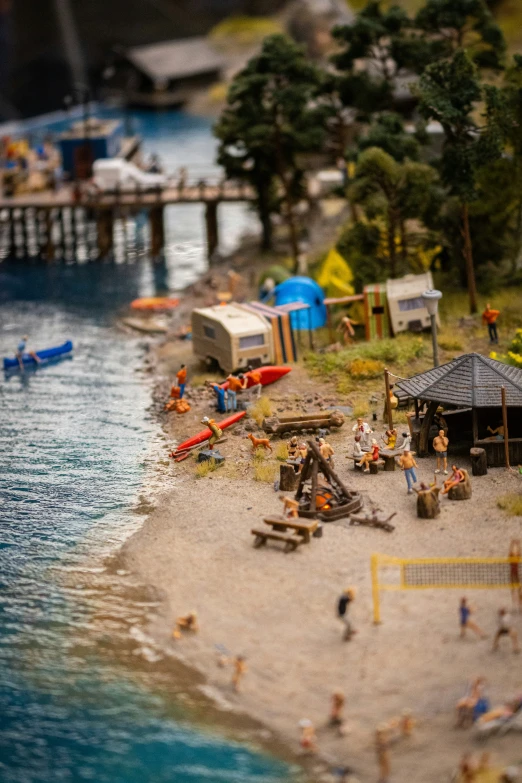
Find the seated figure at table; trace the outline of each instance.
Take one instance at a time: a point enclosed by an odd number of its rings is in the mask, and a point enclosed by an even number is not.
[[[384,437],[382,435],[382,439],[386,446],[388,450],[392,451],[395,450],[398,434],[397,429],[394,428],[386,430]]]
[[[353,452],[353,457],[356,458],[360,458],[362,457],[364,452],[362,451],[361,444],[361,438],[360,434],[356,434],[354,439]]]
[[[372,438],[372,444],[371,451],[364,454],[361,459],[357,464],[359,467],[363,467],[365,472],[370,472],[369,464],[378,460],[379,458],[379,452],[380,448],[376,440]]]

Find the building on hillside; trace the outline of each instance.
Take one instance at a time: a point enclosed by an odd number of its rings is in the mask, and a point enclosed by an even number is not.
[[[186,102],[194,89],[207,87],[220,80],[224,65],[224,59],[203,36],[179,40],[175,40],[128,48],[120,51],[112,69],[112,75],[106,86],[111,93],[119,93],[120,98],[127,104],[153,108],[180,106]]]

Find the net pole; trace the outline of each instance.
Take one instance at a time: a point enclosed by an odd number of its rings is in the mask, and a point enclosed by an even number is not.
[[[372,553],[371,558],[371,573],[372,587],[373,609],[374,624],[381,624],[380,601],[379,581],[378,572],[379,564],[378,555]]]

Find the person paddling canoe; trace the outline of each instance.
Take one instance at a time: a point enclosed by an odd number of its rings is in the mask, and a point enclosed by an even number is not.
[[[28,353],[32,357],[37,364],[41,363],[40,359],[34,351],[27,351],[26,347],[28,339],[29,339],[27,335],[23,336],[18,345],[16,356],[21,370],[24,371],[23,354]]]

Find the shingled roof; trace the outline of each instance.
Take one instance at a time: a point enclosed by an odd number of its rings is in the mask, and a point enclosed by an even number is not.
[[[459,357],[451,362],[415,376],[410,379],[396,382],[396,386],[411,398],[437,402],[462,408],[475,408],[496,407],[501,405],[501,387],[505,386],[507,406],[522,407],[522,370],[488,358],[476,353],[471,353]]]

